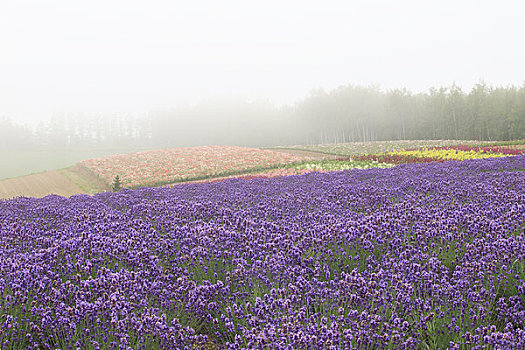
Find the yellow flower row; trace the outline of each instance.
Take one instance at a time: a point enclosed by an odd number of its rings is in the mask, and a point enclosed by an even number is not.
[[[418,150],[394,150],[386,154],[390,155],[409,156],[421,158],[433,158],[437,160],[455,160],[459,161],[471,159],[480,159],[498,157],[504,157],[507,155],[495,153],[486,153],[476,152],[472,150],[470,151],[466,151],[451,149],[433,149],[423,148]]]

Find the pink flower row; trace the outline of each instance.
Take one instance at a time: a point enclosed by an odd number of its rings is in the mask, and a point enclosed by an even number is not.
[[[160,184],[207,177],[226,175],[257,169],[270,168],[305,160],[309,158],[274,151],[232,146],[205,146],[201,147],[180,148],[150,151],[111,156],[83,161],[79,163],[86,167],[110,184],[116,175],[120,176],[123,185],[129,187],[135,187]]]

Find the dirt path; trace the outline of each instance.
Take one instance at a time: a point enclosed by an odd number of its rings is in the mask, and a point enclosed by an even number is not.
[[[79,166],[74,166],[69,168],[44,172],[10,179],[0,180],[0,199],[8,199],[20,196],[40,198],[50,194],[56,194],[67,197],[76,194],[87,194],[108,191],[110,187],[106,185],[94,175]]]

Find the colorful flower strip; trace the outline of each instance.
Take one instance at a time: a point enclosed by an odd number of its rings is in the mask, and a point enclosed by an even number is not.
[[[525,154],[525,150],[517,148],[497,147],[473,147],[465,145],[459,145],[457,146],[452,146],[402,150],[393,150],[384,154],[368,155],[364,155],[352,157],[352,159],[363,161],[375,161],[395,164],[418,163],[425,163],[439,161],[439,162],[451,160],[460,161],[471,159],[497,158],[516,155]]]
[[[204,147],[179,148],[155,151],[141,152],[88,160],[79,163],[86,167],[110,184],[116,175],[119,175],[124,186],[131,188],[141,186],[165,184],[180,181],[210,177],[223,176],[236,173],[277,167],[283,165],[303,161],[310,158],[275,151],[229,146],[208,146]]]
[[[332,144],[302,145],[289,146],[285,147],[288,148],[304,150],[344,156],[354,156],[368,154],[377,154],[389,152],[398,149],[413,149],[437,147],[448,146],[452,146],[462,144],[473,146],[479,145],[481,141],[467,141],[445,140],[396,140],[394,141],[353,142],[347,143]]]
[[[454,146],[440,147],[435,147],[432,149],[455,150],[466,152],[471,152],[489,154],[516,155],[525,154],[525,150],[521,147],[497,146],[499,147],[476,147],[465,145],[458,145]]]
[[[390,155],[396,156],[395,155],[418,158],[430,158],[436,160],[454,160],[459,161],[471,159],[481,159],[499,157],[506,157],[506,154],[496,153],[491,153],[477,152],[474,150],[465,151],[456,149],[446,148],[434,148],[430,149],[424,148],[417,150],[396,150],[386,153]]]
[[[424,163],[437,162],[441,162],[444,160],[441,160],[429,157],[417,157],[413,155],[387,154],[381,154],[377,155],[367,155],[355,156],[351,158],[361,161],[373,161],[381,163],[391,164],[396,165],[403,164]]]

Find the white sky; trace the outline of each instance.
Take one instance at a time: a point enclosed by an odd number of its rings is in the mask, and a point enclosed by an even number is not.
[[[454,81],[468,91],[480,78],[493,85],[522,85],[525,80],[525,1],[405,0],[314,1],[298,0],[231,1],[167,0],[0,0],[0,114],[24,121],[37,118],[46,119],[55,111],[146,111],[150,108],[172,106],[206,97],[229,96],[267,100],[276,104],[291,103],[303,97],[313,88],[321,87],[327,90],[349,83],[362,85],[377,84],[384,89],[405,87],[414,92],[425,91],[432,86],[448,86]]]

